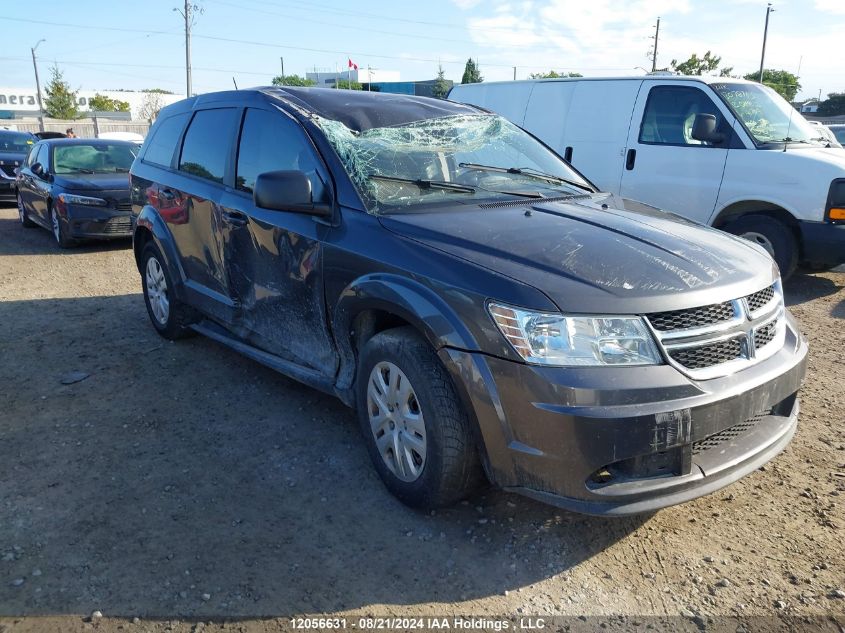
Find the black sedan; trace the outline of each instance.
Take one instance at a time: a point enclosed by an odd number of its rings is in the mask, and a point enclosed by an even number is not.
[[[109,239],[130,237],[133,229],[129,191],[129,171],[135,156],[136,146],[130,142],[89,139],[48,139],[35,144],[17,174],[17,201],[21,223],[27,227],[38,225],[51,230],[59,246],[66,249],[82,239]]]
[[[38,140],[34,135],[28,132],[21,132],[13,130],[0,130],[0,198],[13,198],[15,190],[15,178],[16,170],[24,161],[30,149]]]

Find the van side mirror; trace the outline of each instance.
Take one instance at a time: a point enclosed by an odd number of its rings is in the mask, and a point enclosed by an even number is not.
[[[322,217],[332,216],[332,205],[324,201],[314,201],[311,181],[304,172],[296,170],[283,170],[261,173],[256,179],[253,194],[254,202],[257,207],[264,209],[295,212]]]
[[[725,134],[716,131],[717,121],[716,117],[711,114],[700,113],[695,115],[691,133],[692,138],[699,141],[717,144],[722,143],[725,139]]]

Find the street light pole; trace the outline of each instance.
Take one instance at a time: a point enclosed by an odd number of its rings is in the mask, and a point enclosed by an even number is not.
[[[656,72],[657,61],[658,47],[658,43],[660,24],[660,17],[658,17],[656,24],[656,29],[654,37],[654,44],[652,60],[652,72]]]
[[[41,38],[31,49],[37,92],[37,98],[39,109],[39,125],[40,131],[44,132],[43,109],[41,91],[35,52],[39,45],[46,40]]]
[[[768,26],[770,13],[774,11],[772,7],[771,3],[768,3],[766,13],[766,17],[765,22],[763,43],[762,47],[761,60],[759,74],[759,82],[763,83],[764,64],[766,47]]]

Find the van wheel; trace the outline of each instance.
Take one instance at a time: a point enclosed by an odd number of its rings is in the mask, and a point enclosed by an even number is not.
[[[405,504],[417,508],[428,509],[450,505],[469,495],[481,482],[481,468],[467,417],[448,374],[432,348],[412,327],[402,327],[379,333],[367,342],[360,355],[356,384],[356,400],[360,423],[369,454],[380,477],[388,489]]]
[[[794,271],[797,265],[798,249],[795,237],[790,228],[778,219],[769,216],[753,214],[741,217],[723,228],[728,232],[753,242],[763,247],[773,258],[777,264],[784,279],[788,278]]]
[[[171,278],[159,250],[154,243],[149,242],[142,252],[142,279],[143,293],[149,316],[157,332],[166,339],[174,340],[192,335],[194,331],[186,327],[196,320],[194,311],[175,298]]]

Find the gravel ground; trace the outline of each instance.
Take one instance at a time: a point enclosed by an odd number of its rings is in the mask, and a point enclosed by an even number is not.
[[[289,629],[291,616],[307,613],[362,615],[598,616],[613,629],[614,616],[685,616],[695,631],[730,615],[750,624],[761,616],[804,617],[837,631],[845,619],[845,366],[845,271],[796,276],[787,286],[787,299],[810,341],[811,355],[798,434],[784,453],[751,476],[708,497],[643,517],[607,520],[571,514],[492,489],[457,507],[428,515],[405,508],[385,491],[370,465],[351,412],[334,399],[306,388],[199,336],[176,344],[159,339],[148,320],[128,243],[96,244],[60,253],[46,230],[21,228],[13,207],[0,208],[0,625],[0,632],[45,630],[256,631]]]

